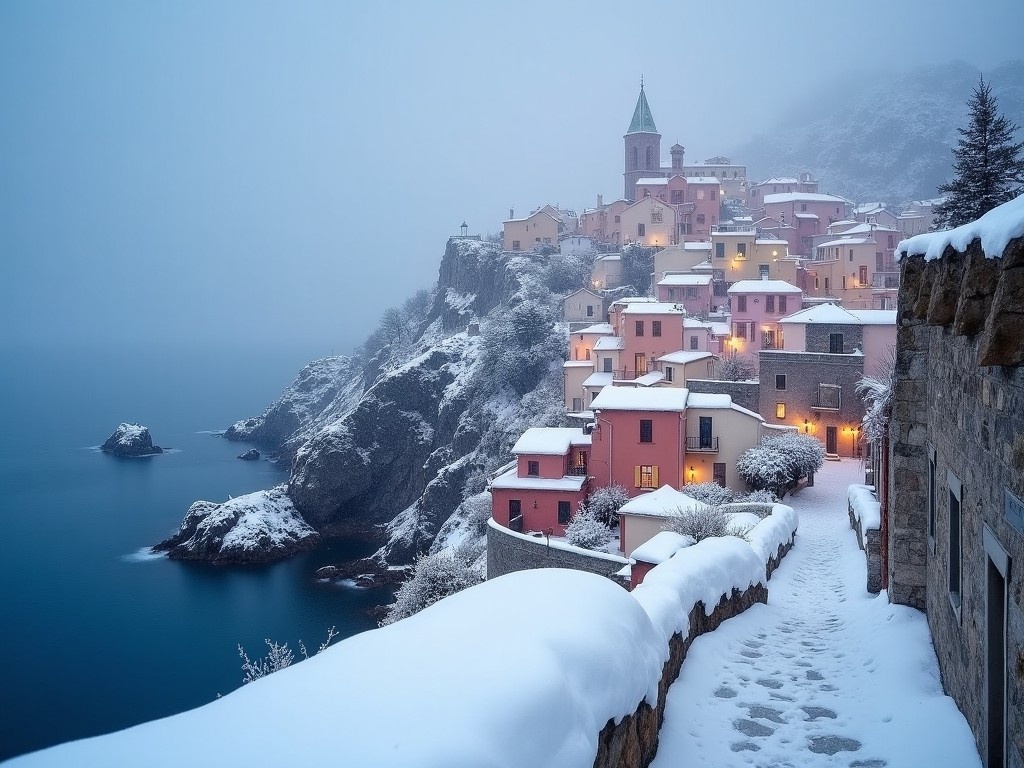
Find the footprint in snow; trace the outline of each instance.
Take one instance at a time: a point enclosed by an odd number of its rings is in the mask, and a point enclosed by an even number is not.
[[[826,718],[835,719],[838,715],[832,710],[824,707],[812,706],[804,706],[800,708],[808,715],[810,720],[816,720],[819,718]]]
[[[734,728],[750,738],[761,738],[769,736],[774,733],[774,729],[750,719],[740,719],[733,722]]]
[[[861,742],[850,738],[833,735],[813,737],[810,740],[810,751],[820,754],[834,755],[841,751],[858,751],[862,746]]]

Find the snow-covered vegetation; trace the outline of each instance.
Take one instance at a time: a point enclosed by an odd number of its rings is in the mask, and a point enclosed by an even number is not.
[[[698,542],[712,537],[735,536],[743,539],[752,526],[735,520],[735,517],[720,506],[702,504],[693,508],[680,509],[668,517],[663,527],[667,530],[689,537]]]
[[[605,546],[613,537],[613,532],[605,523],[600,520],[592,507],[581,504],[579,510],[573,515],[565,532],[565,538],[571,545],[587,549],[599,549]]]
[[[825,452],[820,442],[813,437],[794,432],[764,438],[760,444],[749,449],[739,456],[736,463],[737,473],[755,490],[768,491],[780,499],[803,477],[820,469],[824,462]]]
[[[728,503],[734,501],[734,494],[731,489],[714,482],[705,482],[701,483],[692,483],[684,485],[680,490],[685,494],[699,501],[712,506]]]
[[[726,381],[743,381],[756,379],[756,369],[753,360],[746,356],[739,356],[733,353],[732,355],[724,357],[719,361],[717,369],[717,375],[718,379]]]
[[[412,574],[398,589],[395,602],[389,606],[380,626],[391,624],[415,614],[442,599],[481,582],[483,575],[477,563],[482,549],[474,543],[465,543],[457,547],[419,556],[412,569]]]
[[[595,489],[588,497],[585,503],[586,507],[598,521],[608,526],[615,526],[618,522],[618,510],[631,499],[627,491],[621,484],[611,484],[611,485]]]
[[[865,402],[865,415],[862,420],[862,428],[865,439],[873,441],[883,439],[887,430],[895,380],[895,371],[896,349],[892,346],[883,360],[878,373],[872,376],[863,376],[857,384],[856,390]]]

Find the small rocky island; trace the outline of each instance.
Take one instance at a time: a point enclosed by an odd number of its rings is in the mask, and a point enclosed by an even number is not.
[[[249,461],[253,461],[261,459],[261,454],[257,449],[253,448],[248,450],[237,456],[238,459]]]
[[[101,451],[120,457],[136,457],[160,454],[164,452],[161,447],[153,444],[149,429],[142,425],[131,423],[121,423],[101,446]]]
[[[154,552],[167,552],[171,559],[247,564],[272,562],[314,547],[320,543],[320,535],[302,519],[287,495],[285,485],[232,498],[222,503],[197,501],[191,505],[177,533],[153,547]]]

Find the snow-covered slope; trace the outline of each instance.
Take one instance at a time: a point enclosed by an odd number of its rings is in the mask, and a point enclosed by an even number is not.
[[[767,130],[731,155],[747,164],[751,176],[759,179],[810,171],[820,180],[822,191],[841,195],[859,202],[881,200],[893,203],[936,197],[936,187],[952,175],[952,149],[959,137],[957,129],[967,124],[967,102],[981,72],[962,60],[902,73],[864,72],[856,81],[831,83],[826,89],[808,95],[801,105],[793,109],[790,118]],[[986,82],[991,84],[1001,112],[1011,121],[1024,126],[1024,60],[1008,62],[984,73]]]

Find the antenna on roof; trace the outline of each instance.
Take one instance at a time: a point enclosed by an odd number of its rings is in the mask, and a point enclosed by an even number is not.
[[[641,76],[641,90],[643,90],[644,86],[644,82],[643,73]]]

